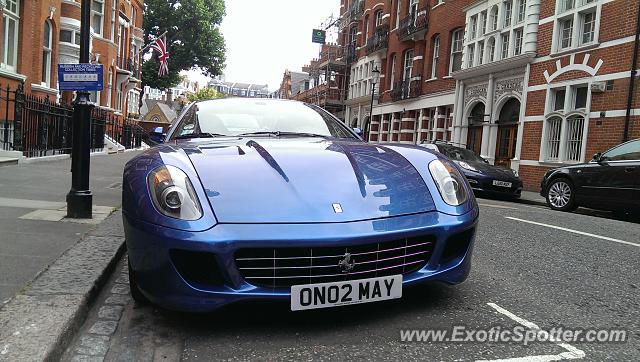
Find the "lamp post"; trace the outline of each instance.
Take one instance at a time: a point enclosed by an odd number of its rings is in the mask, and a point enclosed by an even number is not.
[[[369,127],[372,121],[372,111],[374,99],[375,91],[375,87],[378,82],[379,82],[380,74],[380,70],[376,67],[371,71],[372,73],[371,84],[371,99],[369,116],[368,121],[365,125],[363,134],[364,136],[365,141],[368,141],[369,135]]]
[[[67,204],[67,217],[72,218],[92,218],[92,193],[89,187],[90,163],[90,140],[91,132],[90,128],[91,116],[91,112],[94,106],[90,99],[90,94],[86,91],[77,91],[74,103],[74,110],[72,120],[73,124],[72,133],[72,163],[71,167],[72,175],[72,183],[71,188],[66,198]],[[89,64],[90,32],[91,0],[82,0],[81,7],[80,42],[80,56],[79,63]]]

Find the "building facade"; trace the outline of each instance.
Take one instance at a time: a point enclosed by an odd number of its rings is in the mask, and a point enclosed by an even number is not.
[[[627,139],[640,137],[640,102],[633,50],[637,45],[638,0],[386,0],[341,0],[338,41],[343,55],[337,59],[345,64],[345,120],[350,126],[362,128],[368,140],[379,142],[418,143],[425,140],[445,140],[473,150],[491,163],[519,171],[526,189],[537,189],[542,175],[552,167],[588,161],[595,152],[602,151]],[[376,70],[381,75],[376,83]]]
[[[260,98],[270,98],[271,94],[268,89],[268,85],[264,84],[263,85],[247,83],[227,82],[217,79],[213,79],[208,83],[208,87],[216,90],[217,92],[237,97]]]
[[[23,83],[25,93],[39,97],[48,97],[53,100],[71,101],[74,95],[69,92],[62,94],[58,91],[57,64],[79,63],[80,25],[80,0],[50,0],[44,1],[6,0],[0,1],[1,11],[0,38],[2,42],[0,62],[0,83],[13,89]],[[143,45],[143,32],[142,28],[144,4],[142,0],[93,0],[91,8],[91,63],[104,65],[104,91],[92,93],[92,99],[98,107],[123,115],[137,115],[140,92],[141,71],[138,51]]]

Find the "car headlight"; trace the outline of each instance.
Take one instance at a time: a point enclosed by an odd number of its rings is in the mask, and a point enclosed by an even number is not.
[[[164,215],[175,218],[185,220],[198,220],[202,215],[202,210],[193,186],[185,173],[176,167],[165,165],[154,169],[148,176],[148,185],[151,196],[155,206]]]
[[[463,168],[467,170],[473,171],[475,172],[479,172],[476,168],[470,165],[464,161],[454,161]]]
[[[457,206],[462,204],[469,199],[465,186],[464,188],[464,178],[453,164],[447,161],[435,160],[429,163],[429,170],[444,201],[448,204],[453,206]]]

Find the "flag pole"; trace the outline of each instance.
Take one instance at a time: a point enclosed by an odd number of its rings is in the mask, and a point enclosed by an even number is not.
[[[165,36],[168,32],[169,31],[164,31],[160,36],[156,37],[148,44],[139,50],[137,54],[136,53],[136,57],[140,54],[147,50],[149,47],[153,45],[156,40],[161,38]]]

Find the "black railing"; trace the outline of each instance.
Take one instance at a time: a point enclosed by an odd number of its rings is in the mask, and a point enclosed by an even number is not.
[[[350,64],[356,61],[357,60],[357,56],[356,45],[354,44],[350,44],[345,47],[344,58],[344,60],[346,64]]]
[[[0,114],[4,115],[0,122],[0,148],[9,151],[20,151],[26,157],[38,157],[71,153],[72,143],[72,128],[73,106],[68,104],[61,104],[53,102],[47,97],[43,98],[25,94],[21,83],[14,91],[8,86],[0,91]],[[112,113],[102,109],[94,108],[91,119],[91,137],[90,148],[92,152],[100,151],[104,148],[106,135],[126,148],[137,148],[142,145],[142,141],[148,137],[148,133],[135,121]]]
[[[366,54],[368,55],[374,52],[387,48],[388,46],[389,26],[385,24],[379,26],[375,28],[374,36],[369,38],[367,41],[366,50]]]
[[[395,101],[412,98],[422,95],[422,80],[421,75],[410,80],[404,80],[394,83],[394,87],[391,91],[391,97],[393,101]]]
[[[413,13],[401,20],[397,31],[399,39],[403,40],[409,38],[416,33],[422,31],[426,31],[428,26],[428,5],[427,7],[419,8]]]

